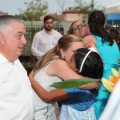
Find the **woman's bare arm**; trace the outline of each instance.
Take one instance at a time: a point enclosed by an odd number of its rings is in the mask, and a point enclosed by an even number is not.
[[[78,74],[70,68],[67,62],[63,60],[59,60],[61,59],[57,60],[50,65],[47,69],[46,71],[47,75],[52,76],[57,76],[64,80],[72,79],[83,78],[83,76]]]
[[[47,92],[42,86],[38,84],[36,80],[35,80],[33,76],[34,74],[34,73],[32,70],[30,74],[29,73],[29,78],[32,86],[34,90],[41,99],[46,102],[52,102],[64,100],[68,98],[69,98],[69,95],[63,90],[65,89],[55,89],[51,91]]]
[[[62,60],[59,60],[55,62],[49,66],[47,70],[47,74],[51,76],[54,75],[58,76],[62,79],[65,80],[72,79],[76,79],[83,78],[83,76],[78,74],[69,67],[67,62],[66,62]],[[91,89],[98,88],[100,85],[99,86],[97,82],[93,82],[93,83],[88,84],[81,87],[83,89]],[[53,73],[55,74],[52,74]]]
[[[32,86],[34,90],[41,99],[47,102],[59,101],[64,100],[70,97],[69,96],[64,90],[65,89],[57,89],[47,92],[42,86],[38,84],[36,80],[34,78],[34,71],[31,71],[30,75],[29,73],[29,78]],[[81,76],[72,70],[65,61],[61,60],[56,60],[55,62],[50,65],[47,69],[47,71],[46,71],[49,76],[57,76],[64,80],[73,79],[79,78],[83,78],[83,76]],[[96,83],[87,84],[89,85],[85,85],[81,88],[86,89],[91,89],[99,87],[97,86],[99,85],[95,82]]]

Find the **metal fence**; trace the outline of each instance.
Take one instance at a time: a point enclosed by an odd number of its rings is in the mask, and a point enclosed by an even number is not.
[[[27,43],[25,47],[23,52],[23,56],[27,56],[31,54],[31,46],[34,34],[42,29],[41,28],[41,27],[38,26],[36,29],[36,27],[32,27],[32,28],[28,26],[26,28],[26,33],[25,38],[26,36]]]
[[[41,25],[33,25],[31,26],[29,25],[24,26],[26,27],[26,33],[25,38],[26,36],[27,43],[23,52],[23,56],[27,56],[31,55],[31,46],[33,38],[33,36],[34,36],[36,32],[41,31],[39,30],[43,29],[43,26]],[[119,33],[120,36],[120,27],[111,27],[107,26],[106,28],[109,33],[111,29],[117,29]],[[64,35],[64,28],[60,26],[61,27],[57,27],[57,26],[54,28],[60,32],[63,32]]]
[[[21,56],[30,56],[31,54],[31,46],[33,38],[33,36],[34,36],[36,32],[41,31],[39,30],[43,29],[43,21],[25,21],[26,35],[25,35],[27,42],[27,43],[23,52],[23,55]],[[70,25],[71,25],[72,22],[66,21],[64,21],[60,22],[54,21],[54,29],[58,30],[60,33],[65,34],[66,34],[68,30]],[[109,33],[111,29],[117,29],[120,37],[120,27],[113,27],[107,26],[106,28]]]

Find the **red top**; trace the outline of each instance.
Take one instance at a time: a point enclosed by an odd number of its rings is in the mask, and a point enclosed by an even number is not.
[[[89,32],[85,35],[87,36],[92,34],[93,33]]]

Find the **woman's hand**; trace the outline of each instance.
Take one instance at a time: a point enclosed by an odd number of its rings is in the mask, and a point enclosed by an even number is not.
[[[29,74],[28,76],[30,80],[31,83],[32,81],[34,78],[33,79],[34,73],[33,69]]]
[[[85,47],[86,48],[95,47],[95,45],[90,38],[90,36],[87,36],[83,38],[82,41],[82,42]]]
[[[89,35],[89,36],[84,37],[82,40],[84,47],[89,49],[93,51],[98,53],[99,55],[99,53],[96,47],[96,41],[94,37]]]
[[[84,85],[79,88],[84,89],[88,89],[86,90],[94,89],[98,89],[100,87],[101,83],[99,82],[95,82],[91,83]]]

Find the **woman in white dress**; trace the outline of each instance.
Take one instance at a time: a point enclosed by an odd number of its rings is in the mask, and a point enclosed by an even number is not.
[[[59,90],[62,92],[56,93],[54,90],[54,93],[49,94],[49,95],[43,91],[45,90],[48,92],[54,89],[54,88],[48,86],[54,82],[61,81],[61,79],[65,80],[69,79],[82,78],[82,76],[81,76],[71,69],[68,64],[69,63],[72,56],[76,49],[84,47],[82,43],[80,38],[74,35],[64,35],[58,42],[57,46],[52,49],[46,53],[43,57],[40,58],[34,69],[34,78],[35,80],[32,79],[33,72],[31,72],[30,77],[31,83],[33,88],[36,93],[34,94],[35,96],[35,110],[36,108],[35,116],[35,120],[56,120],[55,109],[55,105],[54,107],[55,101],[60,101],[69,98],[69,96],[63,89]],[[87,89],[97,88],[98,86],[99,85],[95,82],[91,84],[90,84],[84,87]],[[40,89],[40,85],[44,88],[45,89]],[[53,97],[51,97],[55,95],[57,96]],[[64,92],[65,94],[62,93]]]

